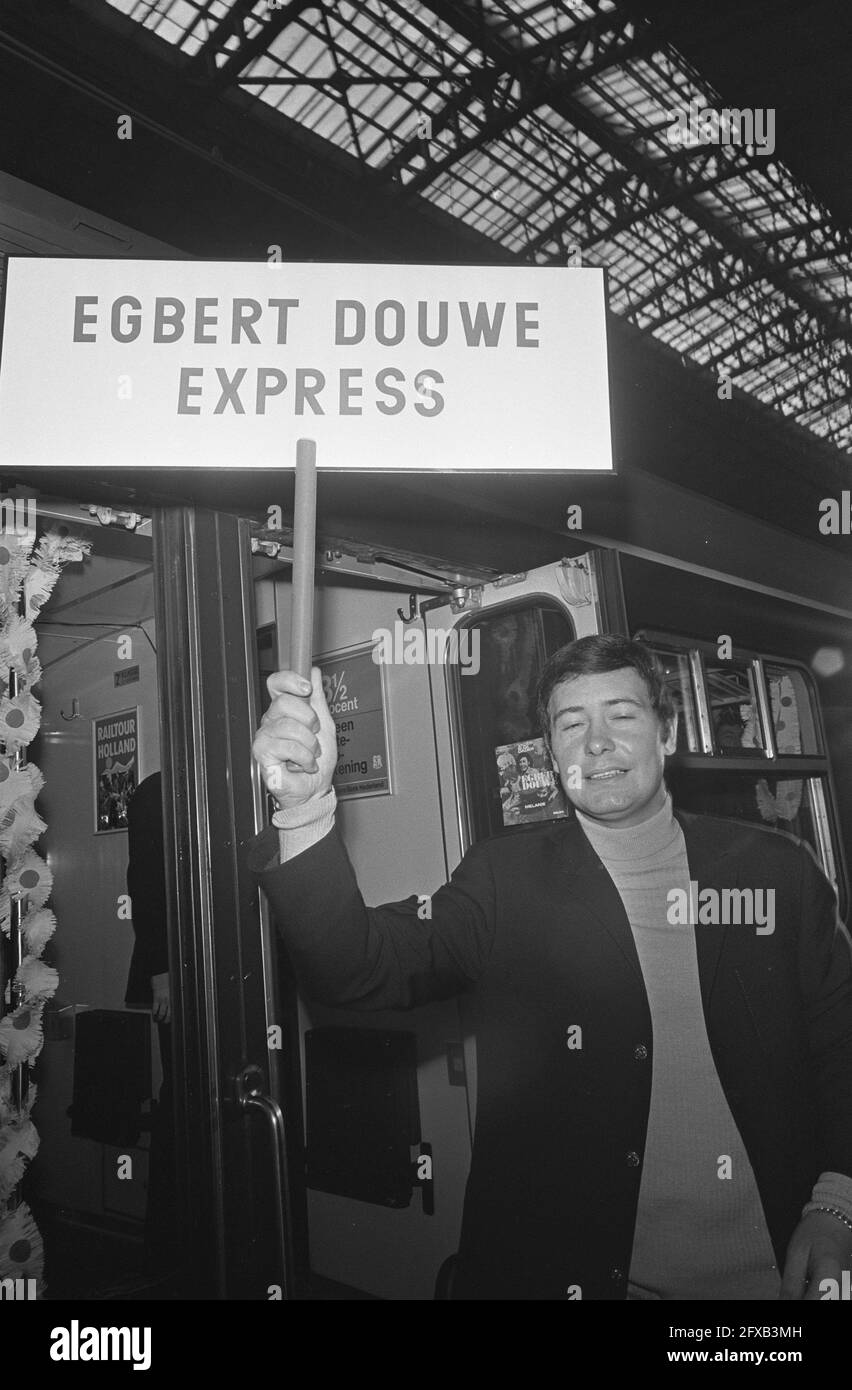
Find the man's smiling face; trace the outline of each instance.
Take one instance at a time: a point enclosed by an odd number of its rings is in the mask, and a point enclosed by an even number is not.
[[[548,709],[552,753],[566,794],[574,806],[589,817],[617,827],[636,826],[661,808],[666,797],[663,776],[665,756],[675,750],[676,720],[665,731],[653,709],[646,683],[636,669],[628,667],[613,672],[579,676],[560,683],[551,693]]]

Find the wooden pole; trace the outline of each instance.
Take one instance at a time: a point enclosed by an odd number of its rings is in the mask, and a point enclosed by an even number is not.
[[[290,641],[290,668],[309,680],[311,676],[313,637],[314,582],[316,539],[316,442],[309,439],[298,439],[297,446],[294,508],[291,630]]]

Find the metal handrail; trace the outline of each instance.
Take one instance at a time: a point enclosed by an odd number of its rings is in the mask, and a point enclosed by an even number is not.
[[[235,1079],[236,1102],[244,1113],[253,1108],[260,1112],[267,1121],[272,1148],[273,1170],[273,1187],[275,1203],[275,1223],[281,1275],[282,1298],[287,1301],[293,1297],[292,1225],[289,1207],[289,1181],[286,1127],[283,1111],[277,1101],[262,1090],[263,1072],[259,1066],[251,1064],[242,1069]]]

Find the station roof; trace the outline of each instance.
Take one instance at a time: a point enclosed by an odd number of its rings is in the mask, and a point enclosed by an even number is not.
[[[532,264],[584,264],[606,267],[611,311],[682,356],[683,363],[729,381],[762,409],[780,415],[846,453],[852,442],[852,234],[776,155],[775,110],[732,108],[654,23],[625,0],[363,0],[359,4],[328,0],[100,0],[175,48],[188,76],[222,96],[235,88],[353,162],[365,180],[406,202],[425,203],[485,236],[510,259]]]

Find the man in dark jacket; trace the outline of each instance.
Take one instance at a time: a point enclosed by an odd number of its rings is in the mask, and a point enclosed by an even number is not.
[[[334,824],[335,733],[315,668],[312,688],[288,671],[270,677],[271,700],[252,750],[280,809],[252,847],[251,865],[268,896],[304,993],[322,1002],[358,1009],[409,1008],[464,991],[470,994],[478,1057],[478,1115],[453,1297],[473,1299],[818,1299],[852,1262],[852,952],[830,887],[806,847],[774,832],[673,812],[662,773],[676,742],[675,716],[660,668],[640,644],[612,636],[581,639],[554,654],[539,677],[540,723],[575,816],[474,845],[431,902],[431,919],[422,920],[419,898],[367,909]]]
[[[134,944],[125,997],[128,1006],[151,1009],[154,1020],[161,1024],[168,1024],[171,1018],[169,986],[161,775],[159,771],[144,778],[128,801],[128,852],[127,885],[132,904],[132,924],[134,932]]]
[[[124,1003],[150,1010],[157,1025],[163,1080],[152,1122],[149,1177],[145,1235],[147,1253],[153,1266],[162,1267],[175,1259],[175,1174],[171,1032],[171,1007],[168,954],[164,844],[161,775],[159,771],[142,780],[128,802],[128,852],[127,885],[132,907],[132,923],[135,939]]]

